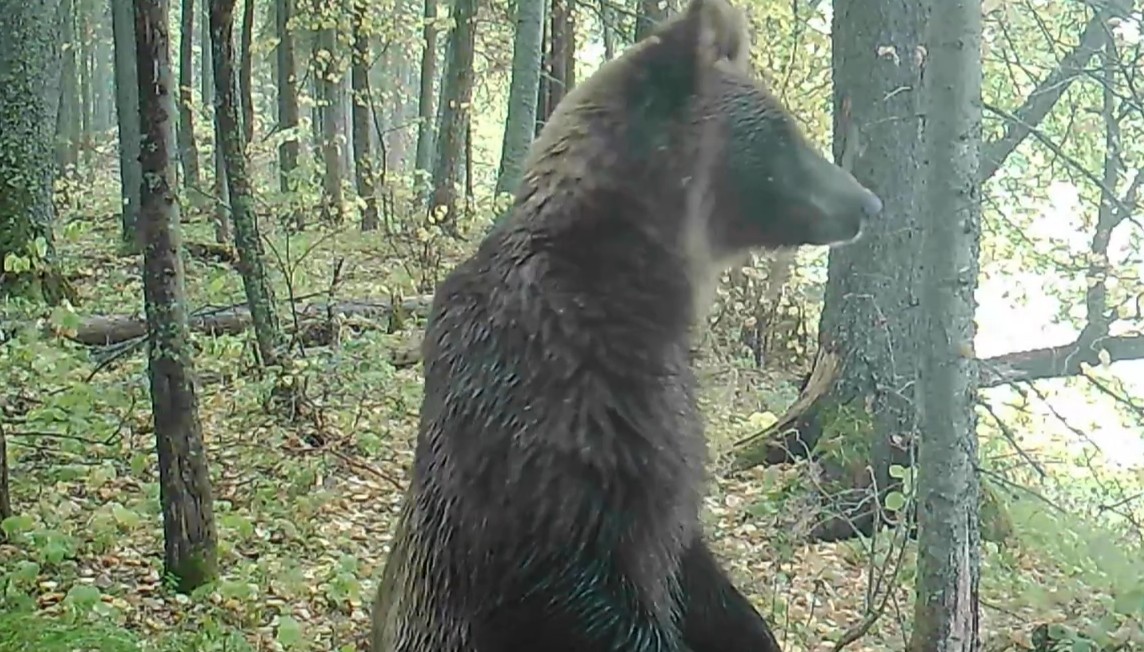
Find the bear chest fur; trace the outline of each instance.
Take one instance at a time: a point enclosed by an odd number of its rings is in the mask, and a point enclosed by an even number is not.
[[[695,400],[695,378],[689,363],[686,323],[677,335],[664,337],[665,319],[630,302],[620,308],[574,285],[529,287],[545,280],[532,277],[527,265],[506,275],[479,258],[463,265],[439,288],[425,342],[426,383],[414,483],[435,530],[452,541],[445,564],[472,586],[499,586],[501,595],[518,596],[539,582],[591,583],[591,568],[616,568],[633,581],[642,605],[670,620],[675,617],[679,558],[686,543],[696,535],[706,448]]]

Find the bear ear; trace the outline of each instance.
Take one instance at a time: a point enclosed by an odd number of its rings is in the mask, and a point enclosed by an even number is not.
[[[692,0],[687,9],[688,19],[694,25],[697,38],[698,62],[700,66],[709,66],[721,60],[726,60],[743,72],[749,68],[749,39],[745,18],[740,10],[732,6],[725,0]]]

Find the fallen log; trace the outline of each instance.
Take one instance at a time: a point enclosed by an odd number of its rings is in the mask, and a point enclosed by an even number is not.
[[[106,346],[120,343],[146,335],[147,329],[146,319],[137,315],[104,315],[90,317],[82,322],[74,331],[56,333],[66,339],[90,346]],[[393,313],[391,302],[387,299],[363,299],[342,301],[317,301],[299,305],[295,311],[299,323],[313,323],[334,316],[373,319],[389,319]],[[251,326],[250,310],[244,306],[231,306],[223,308],[211,308],[199,310],[188,318],[189,327],[195,332],[212,336],[239,334]],[[400,303],[400,313],[408,315],[427,316],[432,299],[432,295],[422,295],[405,299]],[[293,320],[283,320],[288,323]]]

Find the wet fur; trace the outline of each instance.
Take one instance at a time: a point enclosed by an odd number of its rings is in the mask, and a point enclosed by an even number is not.
[[[780,648],[759,613],[728,580],[702,539],[699,517],[706,448],[688,351],[689,329],[721,270],[752,246],[800,244],[778,226],[743,226],[743,207],[728,190],[728,105],[751,101],[761,120],[782,120],[786,114],[763,90],[743,96],[748,46],[742,17],[722,0],[694,0],[686,12],[600,70],[563,100],[534,145],[512,214],[437,288],[424,344],[425,387],[412,481],[373,611],[373,652],[777,652]]]

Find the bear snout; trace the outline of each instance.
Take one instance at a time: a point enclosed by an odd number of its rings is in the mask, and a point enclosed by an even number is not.
[[[862,188],[865,192],[861,205],[861,212],[863,216],[868,219],[877,217],[883,211],[883,203],[877,195],[868,189]]]

